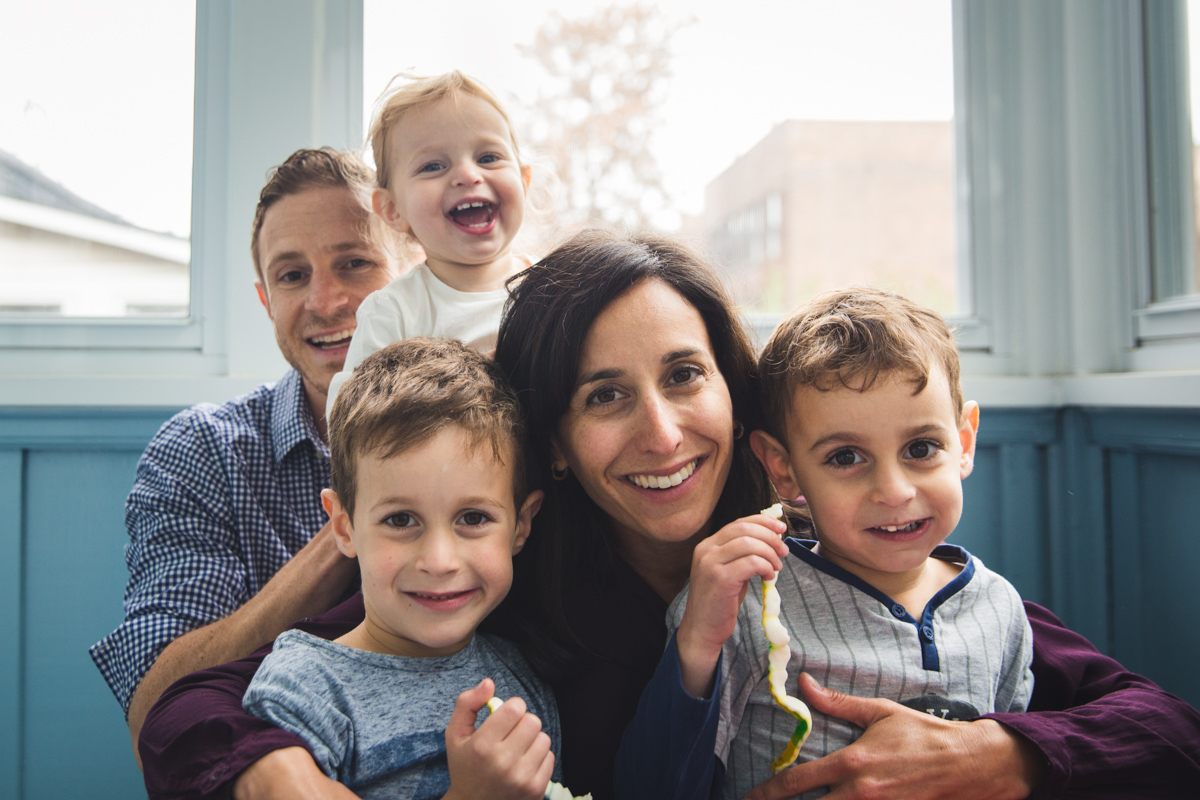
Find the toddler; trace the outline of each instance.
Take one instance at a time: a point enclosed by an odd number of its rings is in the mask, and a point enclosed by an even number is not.
[[[481,353],[456,340],[416,338],[393,344],[365,359],[341,391],[330,428],[332,487],[322,493],[340,551],[359,562],[366,615],[360,625],[332,643],[294,629],[281,634],[244,696],[246,710],[305,739],[323,771],[364,798],[542,797],[557,769],[558,716],[552,695],[509,642],[474,631],[508,593],[512,579],[512,556],[523,547],[543,493],[528,490],[518,402],[496,367]],[[475,729],[475,716],[493,695],[509,699]]]
[[[504,281],[528,266],[529,261],[512,253],[512,245],[524,219],[531,169],[522,163],[510,120],[497,99],[483,85],[455,70],[436,77],[412,79],[386,97],[371,127],[370,140],[376,166],[376,183],[371,206],[384,224],[420,244],[426,260],[367,298],[359,306],[356,326],[342,373],[334,377],[328,396],[327,412],[332,409],[339,386],[367,355],[390,343],[418,335],[459,339],[485,352],[494,348],[501,311],[507,296]]]

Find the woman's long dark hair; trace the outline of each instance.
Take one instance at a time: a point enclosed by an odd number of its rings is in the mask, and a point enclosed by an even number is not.
[[[516,575],[508,603],[518,623],[526,657],[540,673],[552,680],[579,652],[578,639],[567,622],[565,590],[571,584],[601,581],[616,569],[618,556],[607,528],[607,516],[588,496],[573,474],[561,481],[551,480],[551,442],[573,394],[582,344],[596,317],[616,299],[644,281],[657,278],[673,288],[697,310],[705,323],[713,354],[731,395],[734,419],[748,432],[762,426],[756,383],[756,359],[748,337],[719,278],[692,249],[671,238],[648,234],[619,235],[601,231],[581,232],[514,279],[499,330],[496,358],[515,388],[526,413],[531,451],[530,470],[535,485],[545,491],[545,498],[524,551],[515,560]],[[730,474],[712,517],[715,529],[772,503],[769,484],[744,435],[735,441]]]

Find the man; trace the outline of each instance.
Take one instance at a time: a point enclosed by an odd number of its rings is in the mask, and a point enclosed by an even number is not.
[[[202,404],[179,413],[162,427],[142,457],[125,512],[131,543],[125,550],[131,577],[125,595],[125,622],[89,652],[126,712],[136,758],[138,735],[147,712],[165,688],[188,673],[250,654],[296,621],[328,610],[347,592],[357,567],[337,550],[319,495],[330,483],[325,411],[329,381],[342,367],[360,301],[398,275],[383,226],[373,225],[368,204],[374,176],[356,155],[326,149],[297,151],[270,174],[256,210],[251,245],[258,294],[271,320],[279,347],[292,369],[276,384],[266,384],[221,406]]]

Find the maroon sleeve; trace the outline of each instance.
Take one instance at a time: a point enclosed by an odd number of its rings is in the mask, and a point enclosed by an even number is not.
[[[245,768],[272,751],[293,746],[306,747],[302,740],[243,711],[242,698],[261,662],[270,649],[270,644],[247,658],[188,675],[170,686],[149,712],[138,739],[148,797],[152,800],[175,798],[230,798],[234,780]],[[361,592],[320,617],[300,622],[295,627],[326,639],[334,639],[354,628],[365,618]]]
[[[1033,670],[1036,683],[1028,712],[1024,714],[1000,713],[987,715],[1021,734],[1042,752],[1049,769],[1031,799],[1084,797],[1120,800],[1193,796],[1200,783],[1200,713],[1186,702],[1168,693],[1148,679],[1125,670],[1117,661],[1099,652],[1086,638],[1066,628],[1056,616],[1036,604],[1024,603],[1034,636]]]

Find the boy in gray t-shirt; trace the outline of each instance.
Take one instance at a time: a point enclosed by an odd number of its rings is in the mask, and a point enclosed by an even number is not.
[[[478,352],[457,341],[417,338],[393,344],[366,359],[340,391],[330,422],[332,488],[321,493],[341,552],[359,560],[366,613],[364,623],[332,643],[295,630],[282,633],[245,694],[247,711],[303,737],[324,772],[363,797],[412,798],[541,797],[558,771],[556,760],[559,726],[553,697],[509,642],[474,632],[481,621],[501,602],[512,584],[512,556],[523,547],[543,493],[527,489],[519,405],[497,368]],[[476,715],[494,695],[510,698],[476,727]]]

